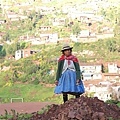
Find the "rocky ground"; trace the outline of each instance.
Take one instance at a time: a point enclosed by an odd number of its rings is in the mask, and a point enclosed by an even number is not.
[[[66,102],[66,103],[59,105],[43,103],[35,103],[31,105],[29,104],[31,103],[23,103],[18,106],[11,103],[12,104],[8,107],[12,106],[12,109],[16,110],[16,111],[12,111],[12,118],[9,117],[11,115],[7,113],[6,113],[4,117],[1,117],[5,119],[3,120],[120,120],[120,109],[117,105],[113,104],[108,104],[102,101],[95,97],[96,98],[91,98],[82,96],[79,98],[75,99],[73,98]],[[45,107],[41,112],[43,113],[38,112],[34,112],[32,111],[36,111],[42,107],[46,105],[46,104],[50,106]],[[10,109],[7,109],[8,105],[6,108],[5,105],[0,107],[2,108],[0,109],[5,108],[10,112]],[[21,108],[24,109],[24,111],[21,111]],[[6,117],[7,115],[9,118],[10,119],[6,118]],[[16,113],[17,110],[18,113]],[[1,118],[0,119],[1,120]]]
[[[44,114],[33,113],[33,115],[30,120],[120,120],[120,108],[117,106],[113,104],[108,104],[102,101],[97,98],[90,98],[82,96],[79,98],[75,99],[71,99],[64,104],[58,105],[54,105],[56,104],[51,105],[49,110],[43,113]]]

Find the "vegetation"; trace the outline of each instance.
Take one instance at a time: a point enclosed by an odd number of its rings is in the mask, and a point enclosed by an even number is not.
[[[57,58],[61,55],[60,50],[62,48],[62,44],[59,44],[55,45],[47,45],[35,46],[31,46],[31,49],[35,49],[41,51],[25,59],[21,59],[17,61],[14,62],[14,60],[7,60],[1,63],[1,70],[3,66],[10,67],[9,72],[9,74],[7,74],[4,71],[0,73],[1,82],[6,80],[4,79],[11,80],[14,82],[18,82],[17,81],[26,83],[25,82],[29,83],[38,84],[41,82],[48,83],[54,83],[55,78],[55,74],[57,65]],[[81,62],[89,62],[92,60],[93,62],[97,62],[98,60],[109,61],[115,61],[119,59],[120,59],[119,52],[119,45],[120,47],[119,39],[115,38],[110,38],[112,39],[100,40],[98,42],[92,43],[84,43],[86,44],[80,43],[72,43],[70,44],[74,47],[73,49],[73,53],[75,52],[77,56]],[[13,53],[14,46],[12,45],[5,48],[4,49],[6,50],[6,54],[10,54],[8,51],[12,53]],[[53,74],[49,73],[53,70],[54,70],[54,73]],[[19,47],[23,47],[23,49],[25,45],[23,44]],[[3,82],[1,83],[0,81],[0,86],[1,85],[4,85]],[[87,54],[84,53],[84,51],[87,51]],[[11,50],[10,48],[11,46]]]
[[[112,100],[107,100],[106,103],[111,104],[115,104],[120,107],[120,101]]]
[[[60,103],[63,101],[59,101],[59,100],[61,96],[54,96],[54,87],[46,87],[43,85],[38,84],[40,85],[27,84],[23,84],[19,83],[18,84],[6,86],[1,87],[0,90],[0,102],[3,103],[9,103],[11,100],[11,98],[23,98],[23,101],[26,102],[32,102],[35,101],[33,102],[37,101],[36,102],[40,101],[38,102],[47,101]],[[17,100],[17,101],[14,100],[13,102],[22,102],[21,100]]]
[[[18,113],[14,110],[11,110],[11,113],[8,113],[6,109],[5,112],[5,114],[0,116],[0,119],[7,119],[12,120],[17,118],[17,120],[24,120],[22,119],[26,120],[30,119],[33,115],[34,114],[24,113]],[[38,115],[48,111],[50,108],[50,107],[48,104],[47,106],[40,110],[41,111],[36,112],[37,115],[38,113]]]

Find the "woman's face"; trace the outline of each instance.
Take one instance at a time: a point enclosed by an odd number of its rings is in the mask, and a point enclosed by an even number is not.
[[[64,52],[63,52],[65,56],[70,56],[71,54],[71,50],[69,48],[68,50],[64,50]]]

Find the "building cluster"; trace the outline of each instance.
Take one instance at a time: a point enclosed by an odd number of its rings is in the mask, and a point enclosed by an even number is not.
[[[118,62],[109,62],[105,64],[99,63],[100,64],[96,63],[80,63],[80,67],[83,77],[83,81],[85,85],[86,91],[86,92],[91,93],[93,93],[94,97],[98,97],[100,99],[105,101],[110,99],[119,100],[120,102],[120,63]],[[103,68],[103,66],[106,67],[106,68],[108,72],[104,73]]]
[[[104,65],[101,63],[80,63],[80,68],[83,76],[83,80],[93,80],[91,79],[95,80],[100,79],[98,80],[102,79],[106,81],[109,80],[118,80],[120,77],[120,64],[118,63],[109,63],[107,64],[107,68],[106,68],[108,72],[109,73],[104,73],[103,68]]]
[[[45,3],[49,3],[54,1],[52,0],[44,0],[42,1],[44,4],[40,6],[36,5],[32,5],[37,1],[33,0],[29,0],[28,2],[18,3],[14,3],[17,8],[18,6],[18,12],[13,11],[15,10],[10,10],[11,7],[13,7],[13,5],[7,5],[7,3],[1,2],[2,14],[1,13],[0,23],[1,25],[4,24],[8,23],[8,21],[14,22],[15,21],[22,21],[30,18],[29,17],[29,16],[32,11],[35,11],[35,14],[39,16],[40,13],[40,19],[44,16],[50,15],[54,17],[50,18],[49,19],[50,25],[44,25],[39,26],[39,30],[37,31],[36,32],[34,36],[28,35],[29,37],[22,39],[23,40],[31,42],[33,44],[37,44],[52,43],[56,43],[62,39],[61,37],[60,39],[59,33],[55,33],[51,32],[52,28],[54,27],[58,27],[58,28],[63,26],[67,23],[68,26],[74,25],[74,20],[76,20],[76,19],[83,24],[87,26],[86,27],[85,29],[81,29],[81,31],[78,35],[74,35],[72,32],[69,38],[71,41],[85,43],[99,41],[97,40],[102,39],[114,37],[114,35],[113,28],[107,25],[101,27],[98,33],[98,23],[102,23],[105,22],[109,23],[109,21],[105,20],[103,16],[97,14],[99,10],[100,5],[102,6],[104,2],[107,3],[105,4],[109,6],[112,4],[108,4],[106,1],[93,1],[89,2],[89,1],[80,5],[78,4],[70,4],[69,2],[66,4],[62,5],[62,7],[58,9],[56,6],[52,6],[48,7]],[[5,33],[1,32],[0,33],[0,39],[2,39],[3,38]],[[86,6],[90,8],[91,10],[92,11],[83,10],[87,7]],[[64,14],[64,18],[63,16],[57,16],[56,13],[61,14],[59,13]],[[39,33],[39,37],[36,37],[36,33]],[[61,2],[57,0],[56,0],[56,2]],[[41,36],[40,34],[45,34]],[[92,7],[91,5],[92,3]],[[93,6],[94,4],[94,8]],[[32,36],[32,40],[31,38]]]

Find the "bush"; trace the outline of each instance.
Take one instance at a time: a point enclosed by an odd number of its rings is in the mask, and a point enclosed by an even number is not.
[[[39,84],[39,80],[37,79],[35,79],[35,80],[31,82],[32,84],[37,85]]]
[[[107,100],[106,103],[110,104],[114,104],[120,107],[120,101],[114,100]]]

